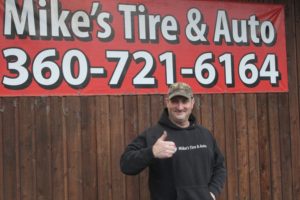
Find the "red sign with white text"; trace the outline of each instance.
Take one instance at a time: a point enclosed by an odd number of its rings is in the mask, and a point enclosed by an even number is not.
[[[188,83],[192,86],[195,93],[249,93],[272,92],[288,92],[288,86],[284,9],[283,5],[273,4],[255,4],[209,1],[181,0],[176,1],[170,0],[161,1],[133,0],[98,1],[80,0],[67,1],[59,0],[43,1],[23,0],[1,0],[0,13],[3,17],[0,23],[1,29],[0,41],[1,45],[0,68],[0,96],[35,96],[100,95],[153,94],[161,94],[166,93],[168,85],[180,81]]]

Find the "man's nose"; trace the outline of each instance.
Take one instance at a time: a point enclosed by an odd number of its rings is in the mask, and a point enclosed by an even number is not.
[[[177,108],[181,110],[182,108],[183,110],[184,106],[183,102],[179,101],[177,105]]]

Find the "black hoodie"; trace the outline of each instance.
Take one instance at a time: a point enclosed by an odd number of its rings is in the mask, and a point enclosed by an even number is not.
[[[196,124],[196,119],[192,114],[189,119],[191,125],[186,128],[181,128],[172,123],[169,119],[167,109],[165,109],[161,116],[158,124],[146,130],[129,144],[121,157],[120,164],[122,172],[129,175],[135,175],[139,173],[148,166],[149,168],[149,187],[152,200],[212,200],[210,192],[217,196],[220,193],[225,181],[226,175],[226,170],[224,164],[224,158],[219,149],[214,138],[208,130],[201,126]],[[162,134],[165,129],[168,135],[167,140],[172,141],[176,144],[177,150],[172,158],[164,159],[158,159],[153,156],[152,147],[156,141]]]

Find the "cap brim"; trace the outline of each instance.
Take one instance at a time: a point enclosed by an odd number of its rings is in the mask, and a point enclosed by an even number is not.
[[[169,99],[171,99],[175,97],[176,96],[180,96],[184,97],[188,99],[192,97],[191,96],[187,94],[183,94],[182,92],[176,92],[174,93],[170,95],[169,94]]]

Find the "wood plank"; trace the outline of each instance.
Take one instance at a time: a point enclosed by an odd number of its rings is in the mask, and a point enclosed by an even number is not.
[[[222,94],[215,94],[217,95],[212,95],[212,108],[213,108],[212,112],[213,118],[213,123],[212,121],[214,128],[213,127],[214,132],[214,136],[217,141],[219,147],[223,154],[225,154],[226,150],[226,143],[225,126],[225,122],[224,118],[225,118],[224,98]]]
[[[97,150],[95,120],[96,113],[95,112],[95,101],[94,97],[89,97],[85,96],[80,98],[81,108],[81,125],[82,147],[82,167],[83,189],[83,199],[97,199],[97,182],[95,174],[97,174]]]
[[[225,123],[224,116],[225,118],[224,105],[224,100],[223,95],[219,94],[215,94],[217,95],[212,95],[213,109],[213,119],[214,131],[214,135],[220,149],[224,156],[225,156],[226,152],[226,143],[225,126],[224,121]],[[226,200],[227,198],[227,185],[225,185],[223,190],[221,194],[218,198],[220,200]]]
[[[63,153],[63,163],[64,181],[64,199],[68,199],[69,193],[69,179],[68,172],[69,174],[68,155],[68,143],[67,130],[66,115],[68,112],[68,110],[64,105],[66,101],[66,97],[62,98],[62,113],[63,111],[62,120],[62,135]]]
[[[289,123],[289,105],[288,94],[279,94],[278,98],[279,116],[279,126],[280,138],[281,160],[281,171],[282,191],[282,195],[284,200],[292,200],[293,198],[293,186],[292,182],[293,182],[292,172],[292,168],[291,145],[291,135]]]
[[[298,62],[296,60],[300,56],[296,57],[298,52],[295,44],[299,43],[296,37],[298,36],[295,28],[299,28],[295,23],[299,22],[294,14],[299,15],[299,1],[289,0],[284,2],[285,4],[286,30],[287,28],[286,37],[290,39],[287,40],[288,68],[289,90],[288,97],[282,94],[279,95],[279,107],[280,119],[279,117],[280,126],[281,158],[282,182],[282,195],[284,199],[293,199],[300,194],[300,177],[299,173],[300,167],[299,154],[300,150],[299,145],[299,122],[300,124],[299,115],[299,78],[297,77],[300,71],[296,69],[299,68]],[[291,112],[287,113],[288,109]],[[289,170],[288,172],[284,170]]]
[[[3,98],[2,104],[3,106],[3,110],[2,114],[3,118],[2,117],[4,126],[2,127],[3,133],[3,168],[4,196],[3,194],[5,200],[12,199],[19,199],[17,184],[18,186],[17,177],[17,155],[16,148],[17,150],[16,143],[16,124],[15,111],[17,102],[17,98]]]
[[[15,122],[15,131],[16,129],[15,136],[15,143],[16,161],[16,179],[17,187],[16,196],[17,196],[16,200],[20,200],[21,198],[21,186],[20,181],[21,183],[20,176],[20,154],[19,143],[20,131],[21,131],[19,127],[20,122],[18,116],[18,115],[20,111],[18,106],[19,104],[19,99],[21,98],[17,98],[15,102],[14,101],[15,110],[14,114]]]
[[[295,0],[291,0],[287,3],[292,4],[295,10],[295,24],[296,32],[297,40],[296,38],[297,43],[296,50],[297,55],[295,64],[297,67],[297,82],[295,82],[294,87],[296,87],[295,94],[297,91],[298,95],[298,102],[294,102],[298,105],[298,110],[292,106],[289,108],[293,108],[295,111],[293,112],[297,112],[299,113],[294,115],[296,115],[296,117],[292,117],[293,123],[296,125],[293,125],[292,130],[297,129],[293,127],[296,126],[299,128],[294,132],[292,132],[292,157],[293,161],[292,165],[293,169],[293,196],[295,197],[299,197],[300,195],[300,161],[299,157],[300,153],[300,136],[299,132],[300,128],[299,129],[300,123],[300,86],[299,88],[300,82],[300,66],[299,62],[300,58],[300,23],[299,18],[300,20],[300,2]],[[298,86],[298,91],[297,88],[297,84]]]
[[[98,174],[97,178],[98,184],[98,200],[112,200],[112,179],[111,174],[112,176],[111,163],[111,147],[110,141],[111,136],[110,123],[109,125],[110,120],[109,97],[107,96],[100,96],[96,98],[96,104],[95,108],[96,112],[96,117],[97,147],[97,170]]]
[[[138,96],[138,132],[141,133],[147,128],[149,128],[151,124],[151,106],[150,96],[148,95],[141,95],[143,96]],[[141,172],[139,176],[140,184],[140,191],[139,189],[140,200],[150,200],[150,194],[148,184],[148,169],[147,169],[142,172]]]
[[[249,176],[249,162],[248,153],[249,149],[248,142],[247,119],[246,101],[246,97],[245,94],[237,94],[236,97],[236,118],[237,150],[238,172],[238,177],[239,177],[238,181],[239,189],[239,199],[243,200],[247,200],[248,199],[250,195]]]
[[[163,95],[151,95],[150,100],[151,98],[151,124],[153,125],[157,123],[161,115],[163,110],[165,107],[165,96]]]
[[[132,142],[132,141],[138,134],[138,124],[137,101],[137,97],[135,96],[124,96],[124,123],[125,127],[124,128],[125,146]],[[139,189],[139,176],[126,176],[126,199],[130,199],[139,200],[139,193],[137,192]]]
[[[261,198],[264,200],[271,200],[272,196],[271,195],[271,184],[270,179],[271,181],[270,175],[271,177],[270,156],[270,146],[268,130],[268,115],[267,106],[268,108],[267,102],[267,98],[266,94],[260,94],[257,96],[258,114],[258,123],[259,139],[258,144],[259,142],[260,163],[260,167],[261,193]]]
[[[268,94],[268,108],[269,120],[270,128],[269,126],[270,143],[271,165],[271,170],[272,196],[272,200],[282,200],[282,196],[281,173],[281,169],[280,165],[281,160],[280,153],[280,142],[279,121],[278,104],[277,95],[275,94]]]
[[[52,193],[51,158],[51,138],[48,121],[49,119],[49,105],[48,98],[44,97],[36,97],[35,100],[35,110],[34,108],[35,116],[35,139],[36,155],[35,153],[36,159],[36,173],[37,177],[36,178],[37,190],[36,199],[51,200],[52,198]]]
[[[68,178],[67,182],[68,186],[68,199],[77,200],[83,200],[82,172],[82,153],[81,138],[80,115],[80,97],[65,97],[63,100],[64,117],[67,142],[67,174]]]
[[[286,17],[287,15],[286,24],[286,28],[289,30],[286,32],[287,38],[294,38],[287,41],[288,66],[289,93],[289,105],[290,116],[289,124],[290,122],[291,145],[292,167],[293,191],[293,197],[300,197],[300,161],[299,157],[300,153],[300,136],[299,132],[300,128],[300,74],[299,62],[300,56],[300,37],[299,39],[300,31],[300,24],[299,20],[300,16],[299,8],[300,10],[300,5],[299,1],[287,0],[286,3]]]
[[[112,190],[112,199],[115,200],[125,199],[126,198],[125,189],[125,175],[121,173],[120,168],[119,161],[125,147],[124,144],[124,112],[123,97],[121,96],[111,96],[109,97],[110,103],[110,113],[111,121],[110,119],[111,135],[111,156]]]
[[[213,120],[212,99],[212,95],[208,94],[204,95],[201,95],[201,111],[202,125],[206,128],[213,133],[214,133],[213,126]]]
[[[66,141],[64,137],[63,124],[63,112],[62,97],[50,97],[50,101],[49,105],[50,107],[49,112],[49,129],[51,136],[51,159],[52,159],[51,163],[52,169],[51,167],[52,183],[52,195],[53,199],[58,200],[64,200],[66,190],[65,186],[66,176],[65,177],[66,172],[64,164],[64,148],[66,148]]]
[[[35,135],[34,108],[35,98],[20,98],[18,106],[20,111],[19,114],[19,121],[23,123],[19,124],[20,133],[19,137],[20,163],[20,171],[21,199],[29,200],[36,199],[37,184],[36,183],[36,151],[35,145],[36,145]]]
[[[250,199],[261,200],[260,178],[260,174],[259,153],[259,145],[258,138],[259,132],[258,132],[257,109],[257,105],[256,94],[248,94],[247,97],[247,110],[248,134],[249,140],[248,138],[249,146],[249,167],[250,185]]]
[[[226,144],[226,155],[227,179],[227,184],[228,188],[227,195],[227,199],[232,200],[238,200],[238,184],[237,163],[237,153],[236,136],[236,132],[234,124],[235,120],[234,109],[235,111],[235,105],[234,96],[230,94],[226,94],[224,95],[225,117],[225,122]]]
[[[4,149],[3,136],[4,135],[3,130],[3,116],[4,106],[2,104],[3,98],[0,98],[0,200],[4,200],[4,162],[3,153]]]
[[[202,124],[201,117],[201,100],[200,95],[194,95],[195,104],[194,105],[193,112],[192,112],[193,114],[196,118],[198,123],[201,124]]]
[[[16,200],[20,200],[21,198],[21,186],[20,181],[21,183],[20,176],[20,157],[19,140],[20,130],[19,126],[20,122],[18,116],[18,115],[20,111],[18,106],[19,104],[19,99],[21,98],[17,98],[15,102],[14,101],[15,110],[14,114],[15,120],[15,131],[16,129],[15,136],[15,143],[16,161],[16,179],[17,187],[16,196],[17,196]]]

